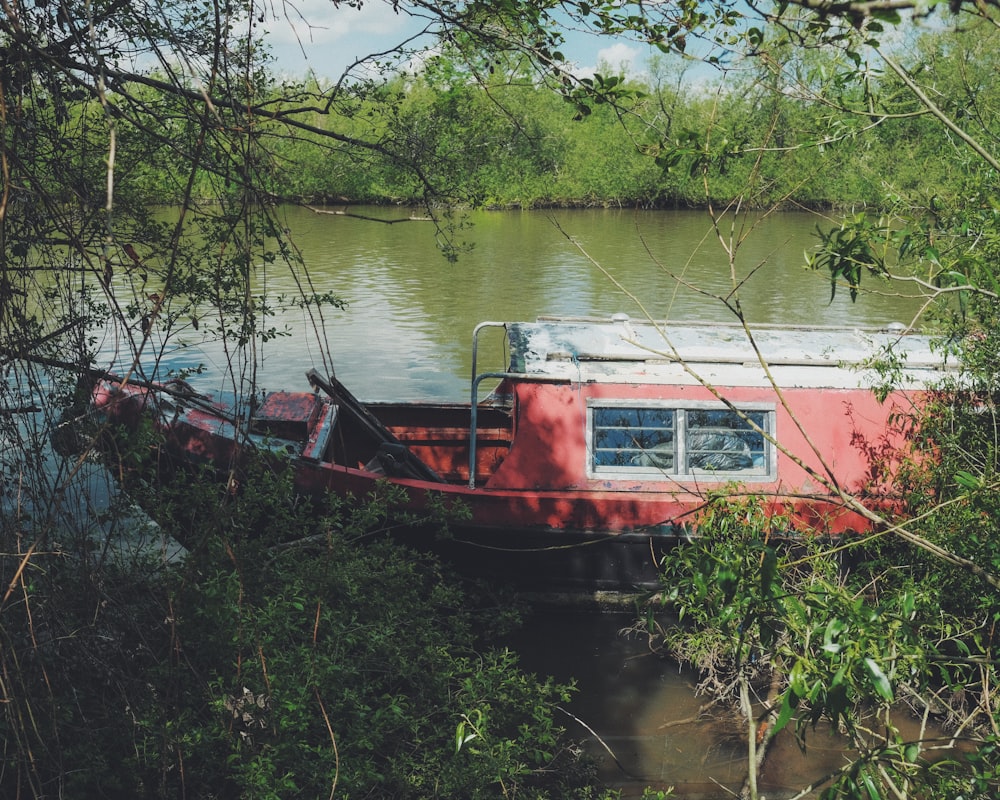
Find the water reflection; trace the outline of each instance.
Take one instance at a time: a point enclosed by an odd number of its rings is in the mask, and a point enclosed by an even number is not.
[[[646,786],[663,789],[674,786],[683,797],[721,797],[726,787],[738,792],[745,776],[743,750],[732,730],[701,717],[692,674],[652,654],[641,638],[621,633],[635,621],[630,612],[600,612],[541,605],[512,643],[521,655],[524,668],[563,680],[575,678],[579,689],[561,722],[571,734],[584,740],[587,751],[598,761],[601,779],[627,797],[639,797]]]
[[[386,225],[289,206],[280,210],[284,224],[302,253],[316,292],[332,292],[350,303],[345,311],[326,311],[324,330],[316,330],[300,308],[282,305],[274,323],[291,334],[264,346],[261,379],[266,388],[302,386],[304,371],[318,364],[317,336],[328,341],[338,376],[364,399],[464,399],[468,391],[471,331],[483,319],[531,320],[541,315],[608,315],[623,311],[637,318],[647,313],[659,319],[731,321],[734,315],[724,302],[737,281],[742,309],[752,322],[866,325],[910,320],[921,303],[917,297],[864,292],[855,304],[843,290],[831,301],[827,276],[804,269],[803,252],[816,245],[815,226],[830,227],[831,221],[806,213],[781,213],[758,219],[751,233],[741,220],[717,232],[704,212],[585,210],[549,212],[476,212],[460,235],[472,246],[455,264],[446,262],[437,248],[433,226],[420,221]],[[190,330],[186,339],[193,358],[220,368],[225,356]],[[295,294],[296,281],[272,268],[265,288],[270,297]],[[747,234],[732,269],[719,238]],[[393,219],[407,214],[394,209],[357,209],[364,214]]]
[[[747,749],[745,734],[733,716],[702,712],[706,699],[695,694],[696,677],[676,664],[651,653],[643,636],[623,632],[636,620],[632,611],[602,611],[554,605],[538,605],[524,628],[508,643],[520,654],[523,668],[564,681],[576,678],[578,689],[561,722],[573,736],[578,736],[599,765],[601,779],[627,797],[641,797],[645,788],[663,789],[675,787],[675,797],[687,800],[719,800],[738,796],[746,778]],[[847,754],[846,741],[821,724],[809,733],[807,752],[803,752],[790,733],[784,731],[771,743],[757,786],[770,799],[789,798],[843,766]],[[905,720],[897,720],[905,730]]]

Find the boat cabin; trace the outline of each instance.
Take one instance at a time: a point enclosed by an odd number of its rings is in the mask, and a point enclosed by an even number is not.
[[[858,494],[874,490],[869,446],[894,443],[891,416],[905,411],[950,368],[927,337],[895,329],[823,328],[756,326],[749,332],[738,325],[636,322],[620,315],[612,320],[544,318],[531,323],[482,323],[474,332],[471,394],[469,404],[366,403],[363,410],[378,426],[340,424],[354,433],[354,452],[330,450],[331,462],[399,478],[419,478],[439,483],[438,489],[469,501],[474,520],[485,526],[587,532],[674,531],[686,525],[709,491],[738,486],[742,492],[792,499],[805,525],[832,534],[859,527],[864,521],[828,503],[833,485]],[[480,342],[492,328],[501,329],[508,354],[504,370],[477,371]],[[888,365],[899,378],[899,389],[881,401],[874,390]],[[402,469],[398,444],[428,471],[422,476]],[[486,381],[497,385],[483,400],[478,397]]]
[[[701,491],[708,486],[736,482],[767,491],[809,493],[825,491],[813,474],[824,475],[849,490],[860,490],[870,474],[867,456],[858,443],[886,436],[890,414],[915,402],[917,394],[941,379],[948,365],[926,337],[893,330],[753,326],[752,337],[742,326],[636,323],[622,316],[612,320],[542,319],[534,323],[504,323],[510,350],[509,370],[490,400],[510,407],[514,446],[499,467],[478,479],[488,486],[558,489],[628,489],[636,486],[674,492]],[[881,403],[873,389],[884,381],[879,365],[891,362],[900,370],[902,389]]]

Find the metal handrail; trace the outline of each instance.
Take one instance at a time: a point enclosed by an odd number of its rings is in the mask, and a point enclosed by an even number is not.
[[[507,373],[486,373],[477,376],[478,344],[478,338],[481,330],[488,327],[506,328],[506,323],[495,321],[485,321],[478,324],[474,329],[472,336],[472,343],[471,396],[469,460],[469,489],[475,489],[476,467],[478,405],[478,388],[482,380],[489,377],[500,378],[506,377]]]
[[[477,444],[478,414],[478,393],[480,383],[485,379],[490,378],[502,380],[511,379],[527,382],[558,383],[567,382],[571,379],[560,377],[554,377],[550,375],[508,371],[488,372],[477,375],[478,337],[479,331],[486,327],[499,327],[506,328],[508,323],[487,321],[476,326],[473,333],[471,394],[470,400],[469,473],[468,488],[474,489],[476,485],[476,466]]]

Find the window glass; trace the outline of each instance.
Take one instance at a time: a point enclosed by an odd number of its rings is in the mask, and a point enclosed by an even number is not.
[[[657,474],[683,479],[703,477],[707,474],[718,474],[720,479],[771,478],[773,469],[770,446],[764,434],[773,432],[774,410],[734,410],[729,408],[709,407],[675,408],[607,405],[591,407],[592,459],[591,469],[596,473]]]
[[[674,409],[622,407],[598,407],[593,409],[593,428],[594,432],[593,461],[595,467],[653,467],[672,470],[675,463],[675,413]]]
[[[767,473],[766,443],[763,435],[751,426],[750,421],[763,430],[768,430],[765,418],[769,412],[757,411],[743,411],[743,416],[730,409],[706,410],[686,410],[686,458],[688,471],[702,470],[719,472],[752,471],[759,473]]]

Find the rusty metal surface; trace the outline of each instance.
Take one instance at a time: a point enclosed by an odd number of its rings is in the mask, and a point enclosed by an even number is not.
[[[272,435],[304,442],[320,414],[321,406],[320,398],[312,393],[302,392],[277,391],[269,393],[253,418],[253,432]]]

